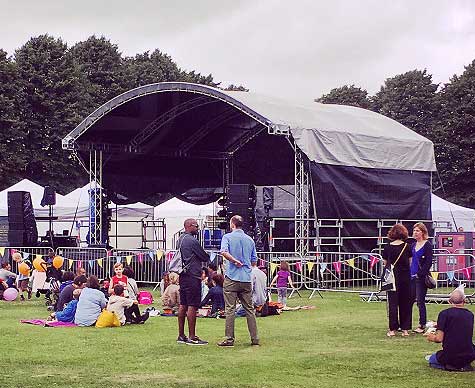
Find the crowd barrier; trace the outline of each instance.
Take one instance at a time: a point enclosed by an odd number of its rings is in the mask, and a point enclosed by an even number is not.
[[[382,256],[376,253],[312,252],[304,256],[294,252],[258,252],[258,265],[266,271],[269,284],[277,272],[280,263],[283,259],[289,263],[291,277],[296,289],[304,289],[312,291],[311,296],[320,291],[371,292],[377,291],[382,270]],[[63,269],[76,272],[79,267],[83,267],[87,273],[102,279],[112,276],[114,272],[113,267],[116,262],[131,266],[135,273],[136,281],[141,283],[158,284],[168,269],[168,264],[175,251],[171,251],[143,249],[132,249],[126,250],[116,249],[109,251],[103,248],[58,247],[54,253],[64,258]],[[471,288],[475,282],[475,256],[470,253],[450,253],[442,251],[436,251],[431,272],[439,287],[451,287],[459,283],[465,283]],[[23,259],[47,256],[51,247],[2,247],[0,254],[12,263],[12,270],[17,271],[16,263],[10,259],[14,252],[21,252]],[[224,260],[216,250],[208,250],[211,260],[218,264],[219,272],[224,268],[220,265]]]

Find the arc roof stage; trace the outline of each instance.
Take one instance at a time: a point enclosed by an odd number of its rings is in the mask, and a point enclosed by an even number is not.
[[[244,92],[228,92],[201,85],[185,83],[157,83],[133,89],[111,100],[96,110],[63,139],[63,148],[76,151],[83,161],[89,161],[89,149],[103,150],[103,186],[117,196],[112,199],[117,203],[130,203],[139,201],[155,205],[174,196],[199,204],[215,200],[214,189],[223,185],[223,164],[226,159],[232,159],[234,183],[251,183],[259,185],[294,184],[294,153],[286,135],[290,135],[310,160],[324,165],[349,166],[373,169],[392,169],[430,172],[435,170],[433,146],[430,141],[392,120],[376,113],[353,107],[295,102]]]

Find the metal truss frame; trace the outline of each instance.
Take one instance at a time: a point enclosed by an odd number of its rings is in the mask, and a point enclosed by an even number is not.
[[[91,149],[89,155],[89,179],[90,183],[89,198],[89,243],[92,245],[96,245],[105,243],[102,239],[102,229],[103,223],[102,221],[103,211],[102,207],[103,203],[102,199],[103,191],[102,186],[103,159],[102,150]]]
[[[295,214],[295,251],[303,256],[309,252],[310,230],[310,177],[308,167],[308,160],[302,151],[294,143],[295,161]]]

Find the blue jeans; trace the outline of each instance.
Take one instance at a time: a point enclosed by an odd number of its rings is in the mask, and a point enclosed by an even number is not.
[[[425,285],[424,279],[412,278],[411,281],[411,286],[413,298],[412,299],[416,301],[419,312],[419,326],[425,327],[427,321],[427,317],[425,301],[426,296],[427,292],[427,288]]]
[[[436,369],[444,369],[444,366],[438,362],[436,357],[436,353],[433,353],[430,357],[428,361],[429,362],[429,366]]]

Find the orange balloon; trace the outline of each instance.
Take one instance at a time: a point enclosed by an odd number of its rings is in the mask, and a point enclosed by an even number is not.
[[[54,268],[58,269],[61,268],[64,262],[64,259],[60,256],[55,256],[52,263]]]
[[[26,263],[22,262],[24,263],[20,263],[20,266],[19,264],[18,269],[21,275],[28,276],[30,272],[30,268],[29,267]]]
[[[33,261],[33,265],[36,270],[40,272],[45,272],[46,268],[46,262],[41,258],[35,258]]]

